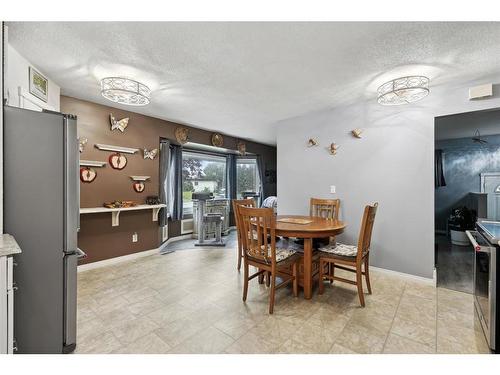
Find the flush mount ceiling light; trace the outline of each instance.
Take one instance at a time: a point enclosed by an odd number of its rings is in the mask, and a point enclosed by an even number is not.
[[[138,106],[143,106],[150,103],[151,90],[145,85],[137,81],[125,78],[115,77],[106,77],[101,80],[101,93],[103,97],[113,102],[127,105]]]
[[[428,95],[429,91],[428,87],[429,83],[429,78],[422,76],[408,76],[395,79],[381,85],[378,89],[378,103],[382,105],[400,105],[415,102],[422,99]]]

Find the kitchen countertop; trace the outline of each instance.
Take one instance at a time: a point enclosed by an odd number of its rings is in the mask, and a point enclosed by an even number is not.
[[[21,250],[18,244],[12,235],[8,234],[0,234],[0,257],[5,256],[9,256],[15,254],[21,253]]]

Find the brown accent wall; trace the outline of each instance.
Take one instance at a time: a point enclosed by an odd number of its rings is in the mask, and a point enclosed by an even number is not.
[[[105,202],[116,200],[132,200],[143,203],[147,195],[158,195],[159,187],[159,158],[143,160],[142,148],[159,148],[160,137],[175,140],[174,132],[179,124],[139,114],[65,96],[61,96],[61,112],[78,115],[78,135],[89,140],[80,158],[85,160],[107,161],[105,168],[95,168],[98,177],[90,184],[80,182],[81,192],[80,207],[100,207]],[[81,263],[88,263],[156,248],[160,245],[160,236],[158,222],[153,222],[151,210],[131,212],[121,212],[120,217],[120,226],[111,227],[111,213],[87,214],[81,216],[81,226],[78,240],[80,248],[88,254],[88,258]],[[93,146],[97,143],[137,148],[142,149],[134,155],[125,154],[128,160],[127,166],[122,170],[115,170],[109,166],[108,159],[111,152],[101,151]],[[266,169],[276,170],[276,147],[246,141],[248,152],[262,155]],[[209,145],[212,132],[190,127],[190,142]],[[133,189],[130,175],[144,175],[152,177],[146,183],[146,190],[142,193],[136,193]],[[111,131],[109,120],[110,112],[118,119],[129,117],[129,124],[124,133],[117,130]],[[169,237],[180,236],[180,222],[169,222]],[[236,149],[237,138],[224,136],[224,148]],[[264,182],[265,196],[276,194],[276,184]],[[132,235],[136,231],[139,238],[137,243],[132,243]]]

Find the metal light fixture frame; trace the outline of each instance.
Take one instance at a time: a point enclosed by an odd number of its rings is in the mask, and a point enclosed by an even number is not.
[[[429,93],[429,78],[424,76],[406,76],[391,80],[385,83],[378,88],[378,103],[382,105],[399,105],[412,103],[420,100],[426,97]]]
[[[106,77],[100,80],[101,86],[101,95],[110,101],[121,104],[135,106],[144,106],[150,103],[151,91],[148,86],[135,80],[121,77]]]

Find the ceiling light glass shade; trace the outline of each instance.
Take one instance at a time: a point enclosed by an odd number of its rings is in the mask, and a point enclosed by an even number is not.
[[[378,89],[378,103],[382,105],[400,105],[415,102],[424,98],[429,94],[429,78],[422,76],[409,76],[392,80],[382,85]]]
[[[150,103],[151,90],[145,85],[134,80],[117,77],[106,77],[101,80],[101,93],[103,97],[113,102],[127,105],[138,106],[143,106]]]

